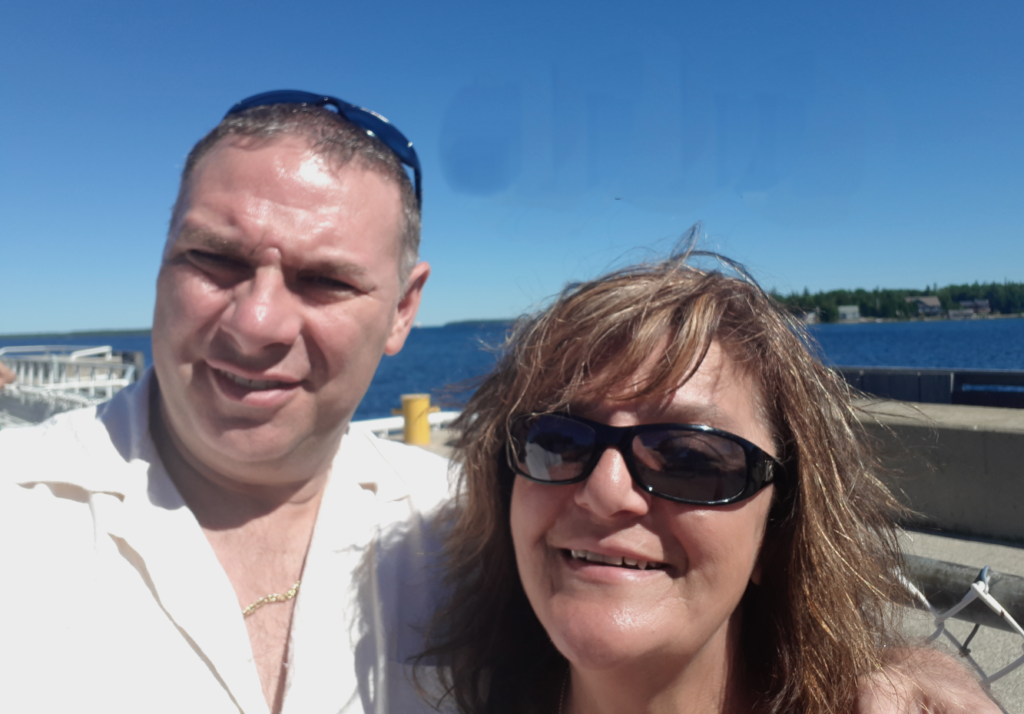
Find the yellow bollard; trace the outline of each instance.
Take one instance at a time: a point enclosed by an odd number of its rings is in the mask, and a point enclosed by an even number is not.
[[[415,445],[426,445],[430,443],[430,427],[427,414],[440,411],[439,407],[430,407],[430,394],[407,394],[401,395],[402,409],[392,409],[393,415],[401,414],[404,418],[404,443]]]

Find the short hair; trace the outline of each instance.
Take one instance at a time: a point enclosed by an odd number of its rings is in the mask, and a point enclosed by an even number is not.
[[[749,584],[742,600],[741,665],[759,700],[755,712],[804,712],[816,714],[852,710],[858,678],[883,666],[883,644],[900,641],[891,626],[895,613],[890,600],[900,592],[895,576],[899,560],[894,517],[900,507],[875,475],[875,463],[863,444],[847,384],[817,358],[811,339],[798,321],[728,260],[715,269],[699,269],[688,262],[698,254],[691,252],[621,270],[566,288],[549,308],[519,320],[508,337],[498,366],[481,384],[455,426],[461,430],[453,459],[461,463],[458,505],[452,509],[446,566],[452,597],[430,631],[430,647],[420,661],[440,663],[445,690],[463,712],[530,712],[551,709],[567,667],[532,611],[517,572],[509,522],[513,474],[506,456],[510,420],[521,414],[559,411],[592,394],[617,394],[639,374],[645,376],[636,393],[640,397],[671,393],[693,376],[714,340],[752,379],[759,393],[758,413],[768,427],[787,475],[776,485],[759,562],[763,570],[760,585]],[[652,355],[663,355],[648,371]]]
[[[257,146],[288,135],[306,140],[313,151],[332,162],[335,167],[341,167],[354,161],[364,168],[377,173],[389,182],[394,182],[399,189],[403,222],[400,243],[399,277],[403,287],[418,259],[421,227],[421,211],[411,182],[399,158],[379,140],[338,114],[325,108],[293,104],[278,104],[254,107],[226,117],[194,146],[188,156],[182,172],[178,195],[172,213],[171,226],[177,221],[187,196],[191,177],[200,160],[222,141],[235,138]]]

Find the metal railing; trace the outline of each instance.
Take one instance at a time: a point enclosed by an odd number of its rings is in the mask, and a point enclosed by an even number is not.
[[[1010,370],[983,370],[837,366],[833,368],[840,373],[852,387],[872,395],[888,399],[913,402],[1015,408],[1024,408],[1024,371]]]
[[[971,655],[970,644],[982,625],[1016,634],[1024,639],[1024,630],[1018,622],[1024,621],[1024,578],[995,571],[986,566],[979,572],[968,566],[911,555],[904,555],[906,569],[901,579],[914,598],[913,605],[931,613],[936,630],[928,639],[929,643],[941,636],[946,638],[979,674],[983,685],[989,687],[992,683],[1024,665],[1024,654],[991,673],[986,673]],[[952,618],[974,623],[974,628],[961,643],[946,627],[946,620]]]
[[[134,362],[127,363],[109,347],[43,346],[0,347],[0,358],[16,375],[16,390],[23,394],[54,392],[77,393],[83,396],[109,398],[136,379],[136,366]]]

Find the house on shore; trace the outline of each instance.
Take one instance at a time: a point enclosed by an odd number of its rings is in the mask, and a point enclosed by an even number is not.
[[[978,315],[986,315],[991,313],[991,307],[988,299],[971,299],[973,300],[959,301],[962,310],[969,310]]]
[[[991,308],[987,299],[973,299],[959,302],[961,308],[956,310],[950,309],[947,316],[951,319],[972,319],[991,313]]]
[[[942,312],[941,302],[937,296],[913,296],[904,298],[908,304],[916,304],[919,315],[928,317],[941,316]]]
[[[839,305],[838,308],[840,322],[856,321],[860,321],[859,305]]]

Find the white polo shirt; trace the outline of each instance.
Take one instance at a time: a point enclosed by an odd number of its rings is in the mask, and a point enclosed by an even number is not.
[[[265,714],[267,710],[246,629],[233,588],[190,510],[186,507],[160,461],[147,427],[151,374],[99,407],[63,414],[38,427],[0,431],[0,673],[0,712],[239,712]],[[352,433],[343,438],[319,512],[294,609],[282,712],[289,714],[320,712],[430,712],[409,683],[407,660],[421,649],[420,634],[440,598],[435,566],[440,546],[429,522],[448,495],[447,461],[422,450]]]

